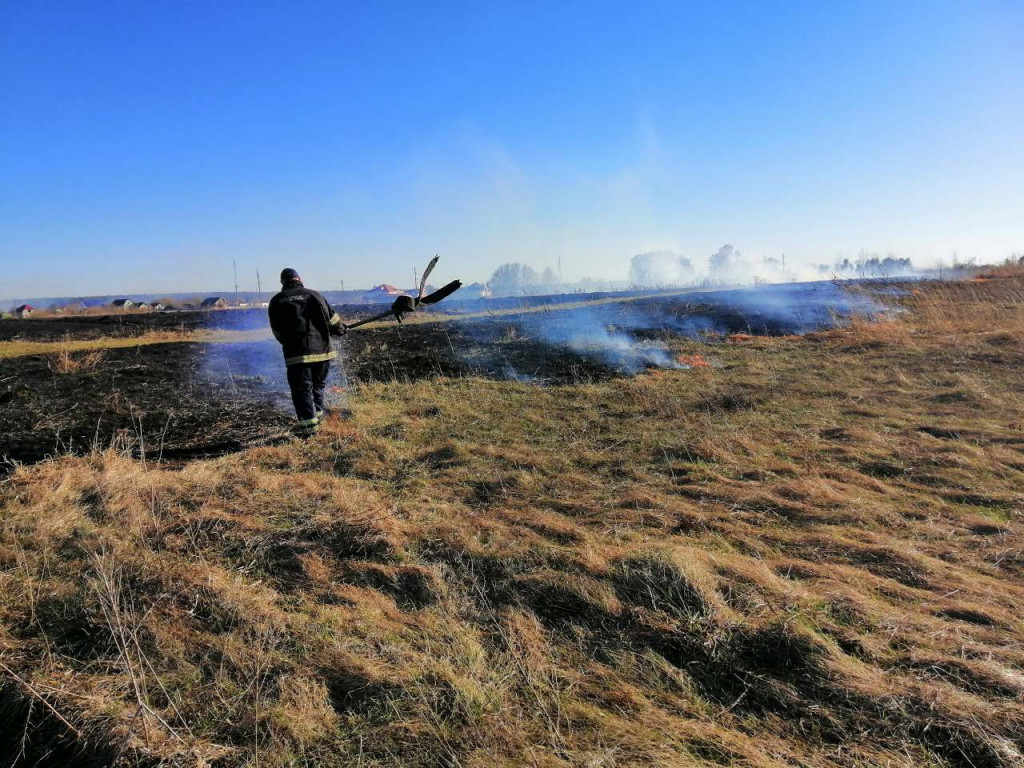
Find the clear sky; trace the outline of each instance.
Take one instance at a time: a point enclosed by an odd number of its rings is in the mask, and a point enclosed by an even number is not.
[[[63,2],[0,2],[0,297],[229,289],[235,259],[243,288],[254,289],[257,267],[270,283],[282,266],[295,266],[315,288],[411,282],[413,269],[438,251],[444,259],[437,278],[483,279],[503,261],[520,260],[542,269],[562,259],[565,277],[625,278],[631,254],[670,248],[700,261],[727,241],[749,256],[786,253],[788,261],[826,261],[867,248],[929,262],[952,257],[998,260],[1024,247],[1024,7],[1022,0],[795,2],[414,2]]]

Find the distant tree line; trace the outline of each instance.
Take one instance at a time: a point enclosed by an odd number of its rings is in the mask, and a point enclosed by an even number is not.
[[[669,251],[655,251],[638,254],[631,258],[629,273],[630,283],[635,286],[651,287],[693,284],[699,281],[722,284],[733,283],[756,283],[760,280],[794,280],[798,274],[791,265],[788,269],[784,258],[764,257],[754,264],[731,244],[726,244],[708,256],[706,271],[700,272],[689,258]],[[863,251],[854,259],[842,258],[831,264],[821,264],[814,267],[822,276],[833,275],[856,277],[888,277],[912,273],[914,269],[911,259],[898,257],[891,253],[883,257],[877,254]]]
[[[910,258],[898,257],[891,253],[882,258],[877,254],[869,254],[862,251],[855,260],[845,258],[838,260],[830,267],[823,265],[818,270],[824,273],[830,272],[842,276],[871,277],[887,277],[906,274],[914,269]]]
[[[690,285],[700,282],[715,284],[749,284],[764,280],[794,280],[797,275],[791,264],[788,269],[784,258],[764,257],[753,263],[731,244],[725,244],[707,257],[705,270],[699,269],[690,258],[667,250],[652,251],[634,255],[629,262],[629,284],[636,287],[664,287]],[[551,267],[539,271],[524,263],[511,262],[500,265],[490,276],[488,285],[494,297],[551,293],[567,290]],[[833,275],[853,277],[888,277],[908,274],[914,271],[911,259],[890,254],[884,256],[863,251],[855,259],[844,257],[831,264],[804,267],[800,273],[806,275],[808,270],[815,270],[823,276]],[[577,287],[596,282],[585,278]]]

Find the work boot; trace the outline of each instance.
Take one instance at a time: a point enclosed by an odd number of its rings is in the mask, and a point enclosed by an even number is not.
[[[315,416],[311,419],[305,420],[300,420],[297,425],[295,431],[298,436],[303,438],[315,435],[319,428],[322,417],[321,412],[317,411]]]
[[[317,435],[319,431],[319,425],[315,425],[310,427],[296,427],[294,435],[300,439],[305,440],[313,437]]]

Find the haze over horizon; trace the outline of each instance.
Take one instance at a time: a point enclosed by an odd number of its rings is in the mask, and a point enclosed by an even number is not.
[[[726,242],[753,259],[785,253],[789,264],[827,263],[864,249],[911,258],[919,267],[953,258],[998,261],[1024,248],[1024,53],[1024,4],[1015,1],[941,2],[779,3],[516,4],[473,3],[395,4],[345,8],[337,4],[268,2],[242,10],[196,4],[157,7],[126,3],[15,5],[0,7],[0,265],[0,297],[228,291],[236,259],[241,289],[254,291],[256,269],[271,290],[281,266],[296,267],[311,286],[326,289],[412,283],[412,270],[440,251],[443,276],[482,281],[502,262],[520,261],[541,269],[561,263],[566,278],[625,279],[632,254],[667,248],[701,262]]]

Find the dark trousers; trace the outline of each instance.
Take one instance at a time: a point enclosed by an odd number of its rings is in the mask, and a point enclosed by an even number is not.
[[[330,365],[329,361],[315,363],[295,364],[287,367],[287,377],[296,414],[301,427],[315,427],[319,419],[319,413],[326,410],[324,396]]]

